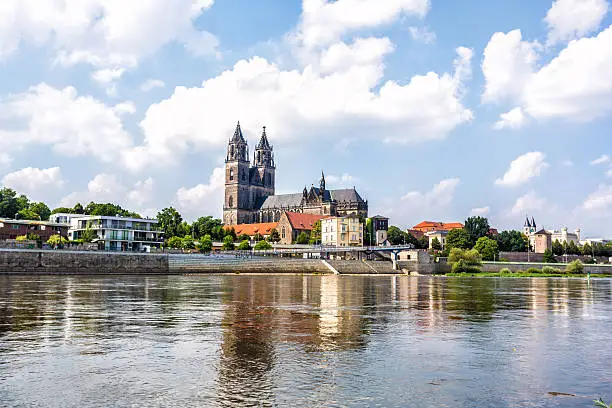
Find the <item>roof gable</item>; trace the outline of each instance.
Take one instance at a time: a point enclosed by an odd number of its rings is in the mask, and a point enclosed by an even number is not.
[[[316,222],[324,218],[322,215],[310,214],[301,213],[293,212],[284,212],[292,228],[300,230],[312,230]]]

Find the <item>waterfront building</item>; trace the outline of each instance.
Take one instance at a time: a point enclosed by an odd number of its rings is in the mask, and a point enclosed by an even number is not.
[[[545,230],[550,234],[552,242],[558,241],[563,244],[563,243],[568,244],[573,241],[575,245],[580,245],[581,237],[581,230],[577,229],[571,233],[566,226],[558,230]],[[527,215],[523,228],[523,232],[529,239],[530,244],[532,248],[535,248],[535,235],[541,231],[536,232],[537,228],[536,222],[532,216],[531,221]]]
[[[377,215],[370,218],[372,227],[372,230],[374,235],[373,244],[377,246],[385,246],[390,245],[388,240],[388,236],[389,218]]]
[[[533,237],[533,250],[535,253],[542,254],[547,250],[552,250],[552,234],[548,231],[544,229],[541,229],[530,236]]]
[[[271,223],[242,224],[231,226],[225,226],[224,228],[227,230],[234,229],[236,236],[247,235],[252,239],[255,235],[259,234],[265,238],[269,237],[273,229],[278,229],[278,223],[273,222]]]
[[[90,230],[95,233],[94,243],[97,243],[100,250],[115,251],[148,251],[152,248],[160,248],[164,242],[163,233],[156,219],[145,219],[115,216],[72,215],[70,218],[70,227],[68,237],[71,241],[82,239],[84,231]]]
[[[446,238],[448,234],[449,230],[436,230],[432,231],[425,232],[425,236],[427,236],[429,241],[429,248],[433,248],[432,244],[434,239],[436,239],[440,242],[441,246],[441,249],[444,250],[445,248],[446,242]]]
[[[419,231],[423,233],[434,231],[449,231],[453,229],[461,229],[465,226],[458,222],[452,222],[448,223],[432,221],[424,221],[414,226],[413,226],[411,230]]]
[[[40,237],[41,241],[45,242],[53,235],[60,235],[64,237],[68,236],[68,224],[46,221],[20,220],[0,218],[0,240],[13,240],[20,236],[24,236],[28,234],[34,234]]]
[[[363,224],[358,217],[329,217],[321,220],[322,238],[322,244],[332,246],[363,246]]]
[[[225,165],[225,194],[223,208],[223,221],[225,225],[231,225],[278,222],[285,211],[328,216],[352,216],[367,217],[368,203],[358,193],[355,188],[351,189],[327,190],[324,173],[319,181],[319,186],[304,187],[301,193],[275,195],[276,168],[273,147],[269,142],[265,126],[255,150],[251,164],[248,145],[238,122],[233,136],[229,140]]]
[[[290,244],[295,243],[296,239],[301,233],[305,233],[310,236],[315,224],[319,221],[323,219],[323,216],[315,214],[311,214],[294,212],[284,212],[281,216],[278,225],[278,230],[281,239],[280,244]]]

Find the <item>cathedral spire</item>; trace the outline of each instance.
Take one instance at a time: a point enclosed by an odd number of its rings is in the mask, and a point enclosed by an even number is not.
[[[526,215],[526,219],[525,222],[524,227],[527,227],[528,228],[532,226],[530,221],[528,215]]]
[[[246,143],[241,130],[240,122],[238,121],[236,126],[235,131],[231,140],[232,143],[240,143],[238,142]]]
[[[275,168],[274,160],[273,147],[268,140],[266,131],[266,127],[264,125],[262,134],[260,139],[255,149],[254,162],[255,166],[260,167],[268,167]]]
[[[324,174],[323,170],[322,170],[320,182],[320,194],[323,195],[326,189],[326,183]]]

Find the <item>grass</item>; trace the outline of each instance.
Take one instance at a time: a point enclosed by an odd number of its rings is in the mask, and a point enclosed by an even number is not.
[[[545,273],[538,270],[534,271],[528,271],[523,271],[511,272],[507,271],[493,272],[465,273],[447,273],[446,276],[455,277],[504,277],[515,278],[538,277],[576,277],[585,278],[587,274],[570,274],[561,272],[559,273]],[[599,274],[591,274],[590,277],[595,278],[608,278],[612,277],[611,275]]]

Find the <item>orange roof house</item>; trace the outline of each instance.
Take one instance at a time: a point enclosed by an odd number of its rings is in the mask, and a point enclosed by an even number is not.
[[[318,221],[325,217],[321,215],[292,212],[284,212],[281,216],[278,223],[278,230],[280,234],[282,244],[292,244],[302,232],[310,234],[317,221]]]
[[[424,233],[432,231],[449,231],[455,229],[461,229],[465,226],[463,224],[456,222],[447,223],[439,222],[428,221],[424,221],[411,228],[414,230],[420,231]]]
[[[265,237],[270,235],[272,229],[277,229],[278,223],[273,222],[271,223],[242,224],[231,226],[224,226],[225,230],[229,230],[233,228],[237,236],[246,235],[252,237],[257,234],[260,234]]]

